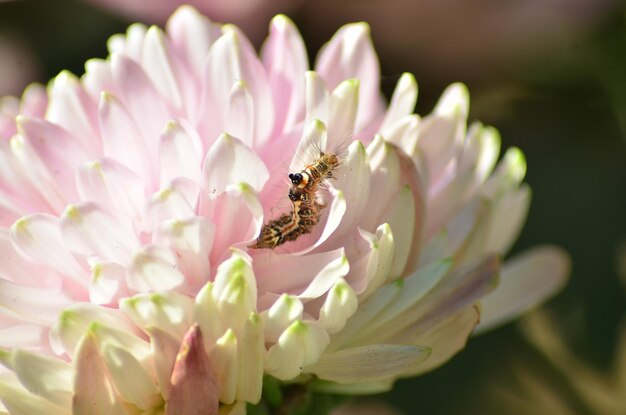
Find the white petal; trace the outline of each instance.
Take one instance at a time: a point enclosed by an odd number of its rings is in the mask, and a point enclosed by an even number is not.
[[[139,247],[139,241],[132,224],[128,218],[116,213],[105,211],[91,202],[78,205],[70,205],[66,208],[61,217],[61,227],[65,243],[74,253],[90,256],[95,255],[105,260],[116,262],[122,265],[126,265],[130,259],[131,253]]]
[[[205,159],[203,169],[203,186],[208,190],[211,195],[218,195],[224,192],[228,185],[244,182],[253,187],[257,192],[261,190],[269,177],[269,173],[264,163],[254,151],[240,140],[227,134],[222,134],[209,150]]]
[[[41,398],[39,398],[27,392],[22,388],[9,385],[0,380],[0,401],[8,410],[7,415],[31,415],[36,414],[59,415],[68,415],[68,412],[63,408],[53,404]]]
[[[131,403],[141,409],[146,410],[159,405],[161,397],[151,376],[146,370],[140,362],[127,351],[122,348],[116,346],[104,344],[101,348],[101,354],[116,389],[124,401]]]
[[[170,290],[179,286],[185,281],[184,275],[177,269],[176,256],[171,250],[155,245],[146,245],[133,254],[127,272],[127,283],[129,287],[139,292],[146,291],[165,291]]]
[[[264,368],[265,347],[264,344],[263,326],[262,321],[259,315],[255,313],[251,313],[243,328],[243,334],[239,337],[238,348],[239,360],[238,370],[237,401],[244,401],[252,403],[257,403],[261,398]]]
[[[483,312],[477,331],[482,332],[506,323],[542,303],[561,289],[567,281],[571,266],[569,257],[562,249],[552,246],[539,246],[514,257],[506,262],[501,273],[501,282],[497,289],[482,300]]]
[[[166,332],[180,341],[187,331],[191,324],[191,318],[193,303],[192,299],[186,296],[173,292],[162,292],[164,293],[144,294],[137,295],[131,298],[124,299],[120,304],[121,310],[137,325],[147,330],[151,327],[157,327],[158,329]]]
[[[201,289],[196,297],[193,309],[193,322],[199,325],[204,340],[205,350],[208,353],[215,342],[224,334],[225,330],[224,325],[219,317],[219,313],[216,302],[213,295],[214,284],[210,281]]]
[[[357,296],[350,286],[343,279],[339,279],[328,293],[323,305],[320,310],[318,321],[326,330],[330,334],[336,333],[343,329],[349,317],[357,310],[358,302]]]
[[[393,260],[395,249],[395,243],[389,224],[382,224],[376,229],[376,233],[372,234],[359,228],[360,237],[368,242],[370,249],[368,253],[358,260],[353,262],[351,266],[351,270],[346,279],[359,295],[359,299],[363,300],[375,292],[383,284],[390,279],[391,265]]]
[[[180,348],[180,340],[157,327],[151,327],[147,329],[150,337],[150,343],[153,356],[153,360],[155,368],[156,382],[160,392],[164,399],[167,400],[172,372],[177,355]]]
[[[73,375],[71,365],[61,359],[44,356],[17,349],[19,350],[13,350],[6,355],[7,361],[5,362],[17,376],[19,380],[26,389],[35,395],[39,396],[61,407],[70,407],[72,396],[72,377]],[[0,359],[4,360],[4,355]]]
[[[92,273],[92,279],[89,288],[89,297],[91,301],[96,304],[109,304],[122,297],[129,294],[125,279],[126,269],[118,264],[111,262],[101,261],[94,257],[89,262]]]
[[[327,353],[314,365],[305,369],[305,373],[313,373],[322,379],[330,380],[339,383],[351,383],[374,382],[397,377],[412,369],[430,356],[430,349],[426,347],[403,345],[395,345],[378,344],[374,345],[364,346],[331,353]]]
[[[77,303],[69,307],[59,314],[57,321],[52,327],[50,331],[50,343],[54,352],[60,355],[65,352],[70,356],[74,355],[76,345],[90,325],[95,322],[99,324],[118,328],[132,334],[134,329],[119,310],[110,308],[99,307],[90,303]]]
[[[296,320],[302,319],[303,307],[302,301],[296,296],[287,294],[283,294],[274,302],[270,308],[262,313],[265,329],[265,337],[267,342],[276,342],[284,330]]]
[[[315,322],[303,321],[298,320],[291,324],[283,333],[276,344],[269,349],[267,360],[265,366],[266,372],[281,380],[289,380],[299,375],[304,367],[316,363],[328,344],[329,340],[327,332]]]
[[[211,351],[209,355],[209,360],[215,364],[215,372],[218,378],[220,402],[227,404],[233,403],[236,397],[238,374],[238,367],[239,363],[237,350],[238,344],[238,340],[233,331],[229,329],[217,342],[215,346]]]
[[[161,187],[178,177],[185,177],[193,181],[199,182],[201,176],[202,154],[202,143],[198,134],[186,121],[178,119],[168,121],[161,136],[159,152],[160,158],[160,179]]]
[[[215,286],[212,293],[215,300],[223,322],[227,327],[231,327],[238,335],[240,328],[247,319],[250,313],[256,310],[257,290],[257,282],[251,264],[251,259],[247,255],[240,251],[233,249],[233,254],[229,259],[221,263],[217,270],[217,274],[215,278]]]

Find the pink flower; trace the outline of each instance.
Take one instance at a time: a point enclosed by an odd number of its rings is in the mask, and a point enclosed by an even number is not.
[[[501,268],[498,258],[509,249],[523,223],[529,200],[529,188],[521,182],[526,168],[520,150],[510,149],[493,173],[501,142],[495,129],[476,123],[467,128],[468,93],[461,84],[449,86],[432,114],[422,118],[412,113],[418,92],[415,79],[404,73],[388,106],[379,92],[379,65],[365,23],[343,26],[319,54],[314,72],[308,70],[307,54],[295,26],[284,16],[275,17],[260,58],[236,26],[214,24],[190,7],[181,7],[169,20],[166,31],[137,24],[109,40],[110,57],[88,61],[84,77],[62,72],[45,89],[35,85],[26,90],[20,104],[3,107],[0,122],[0,336],[0,360],[8,369],[0,380],[0,401],[14,414],[122,413],[211,414],[245,412],[245,404],[261,400],[263,376],[312,384],[320,390],[346,393],[385,390],[399,377],[420,374],[445,362],[464,345],[481,317],[483,329],[510,318],[549,296],[565,282],[568,258],[557,248],[541,246]],[[321,151],[338,154],[342,162],[313,196],[321,203],[319,222],[305,234],[272,250],[250,248],[265,223],[291,210],[286,174],[301,171]]]

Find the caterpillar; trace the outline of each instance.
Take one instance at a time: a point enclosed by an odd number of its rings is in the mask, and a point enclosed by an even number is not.
[[[324,182],[324,180],[332,178],[333,171],[339,164],[339,158],[334,154],[327,154],[323,152],[320,152],[320,156],[311,164],[306,166],[303,170],[298,173],[290,173],[288,176],[293,186],[306,192],[313,193],[317,191],[318,186]]]
[[[321,209],[326,206],[311,198],[310,194],[294,191],[290,188],[289,197],[292,202],[292,209],[291,213],[286,213],[264,225],[261,230],[260,234],[254,243],[248,247],[259,249],[268,248],[273,249],[281,245],[286,242],[295,240],[301,235],[310,233],[312,228],[318,223]]]
[[[292,184],[289,190],[288,195],[292,205],[291,213],[286,213],[275,219],[263,225],[260,233],[255,242],[248,247],[260,249],[266,248],[273,249],[289,241],[294,241],[301,235],[311,233],[312,228],[319,222],[321,210],[327,206],[318,200],[317,191],[324,181],[333,177],[333,170],[339,165],[340,161],[337,155],[320,152],[320,156],[312,163],[296,174],[291,172],[288,176]]]

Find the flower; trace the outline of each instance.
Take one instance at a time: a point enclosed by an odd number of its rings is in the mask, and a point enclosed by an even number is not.
[[[19,104],[2,108],[0,122],[0,276],[0,360],[7,368],[0,381],[0,399],[11,414],[124,413],[244,413],[246,403],[282,404],[268,396],[285,381],[311,385],[321,392],[369,392],[385,390],[400,376],[417,375],[440,365],[461,349],[481,317],[483,329],[508,319],[552,294],[566,279],[567,258],[557,247],[538,247],[500,269],[499,256],[508,250],[524,221],[530,190],[522,182],[526,166],[521,151],[510,148],[493,173],[501,142],[495,129],[476,123],[466,129],[469,97],[463,84],[449,87],[432,114],[421,119],[413,112],[418,90],[412,75],[402,75],[388,107],[379,92],[379,65],[365,23],[343,26],[319,54],[314,71],[308,71],[307,53],[295,26],[284,16],[274,17],[260,58],[236,26],[214,24],[187,5],[175,11],[165,30],[136,24],[108,41],[109,58],[89,60],[81,79],[64,70],[47,87],[29,86]],[[297,205],[288,199],[287,173],[303,170],[322,150],[340,156],[341,163],[315,192],[319,222],[298,238],[273,250],[251,248],[263,225]]]

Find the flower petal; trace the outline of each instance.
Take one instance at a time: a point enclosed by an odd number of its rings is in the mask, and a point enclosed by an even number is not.
[[[256,403],[261,399],[264,369],[265,343],[263,332],[263,323],[260,317],[257,313],[251,313],[243,328],[243,332],[238,343],[238,352],[240,361],[238,367],[238,380],[236,401]]]
[[[185,121],[181,119],[175,119],[167,122],[164,130],[161,136],[159,149],[160,165],[160,185],[164,186],[177,177],[184,177],[194,181],[199,182],[201,177],[202,153],[202,142],[197,132]]]
[[[165,415],[186,414],[196,414],[217,415],[219,406],[218,386],[215,374],[215,367],[204,352],[202,334],[198,325],[193,325],[186,334],[177,357],[172,374],[165,411]]]
[[[501,282],[496,290],[481,300],[483,311],[480,324],[476,331],[481,333],[508,322],[523,313],[544,302],[562,288],[566,282],[571,267],[568,255],[562,249],[552,246],[539,246],[514,257],[506,262],[501,273]]]
[[[341,81],[354,78],[360,80],[360,109],[357,118],[357,127],[362,128],[382,112],[383,101],[380,92],[380,69],[378,59],[371,40],[369,26],[365,23],[353,23],[341,27],[330,41],[322,47],[318,55],[315,67],[327,83],[329,88],[335,88]]]
[[[276,342],[284,330],[295,321],[302,319],[303,311],[303,306],[302,301],[296,296],[284,293],[272,305],[268,310],[264,311],[261,315],[264,321],[265,335],[266,341],[271,342]]]
[[[258,192],[262,189],[269,177],[269,173],[264,163],[254,151],[240,140],[227,134],[222,134],[209,150],[205,159],[202,171],[203,177],[203,186],[208,190],[211,195],[218,195],[224,192],[228,185],[244,182],[248,184]]]
[[[67,415],[68,413],[65,409],[55,405],[43,399],[33,395],[27,392],[22,388],[7,384],[3,381],[0,381],[0,401],[9,412],[5,414],[18,415],[46,414],[49,415]]]
[[[348,318],[354,314],[358,306],[358,300],[356,294],[348,284],[343,279],[339,279],[329,291],[324,303],[319,312],[319,323],[331,334],[341,331],[344,327]]]
[[[275,127],[277,131],[288,131],[304,119],[305,83],[303,75],[308,69],[308,60],[304,43],[297,29],[291,20],[284,15],[277,15],[272,20],[270,26],[270,34],[262,49],[262,60],[268,75],[268,79],[273,95],[276,114]]]
[[[126,413],[123,408],[120,398],[116,391],[101,355],[99,349],[97,341],[91,332],[87,332],[78,345],[75,361],[74,393],[72,407],[73,413],[87,414],[88,413],[103,413],[115,415],[125,415]]]
[[[61,228],[66,246],[75,253],[85,255],[95,255],[104,260],[116,262],[121,265],[125,265],[129,262],[131,253],[139,247],[139,240],[129,219],[119,214],[105,211],[93,203],[87,202],[79,205],[70,205],[66,208],[61,217]]]
[[[304,369],[304,373],[312,373],[323,379],[346,384],[355,383],[374,382],[397,377],[418,365],[430,356],[431,350],[426,347],[407,345],[381,344],[362,346],[324,354],[320,361]]]
[[[133,254],[129,265],[127,269],[127,283],[129,287],[139,292],[148,291],[153,291],[170,290],[179,286],[185,281],[185,277],[177,268],[176,256],[171,250],[155,245],[145,245]]]
[[[283,333],[276,344],[272,346],[269,350],[265,367],[266,372],[279,379],[284,380],[292,379],[300,374],[303,368],[313,364],[318,361],[322,353],[328,344],[329,340],[327,332],[315,322],[297,320],[290,325]]]
[[[205,60],[211,46],[221,35],[220,25],[212,22],[194,8],[187,5],[178,8],[170,18],[166,27],[168,35],[174,48],[189,65],[196,78],[201,78],[202,73]]]
[[[129,168],[113,159],[106,158],[95,161],[84,163],[78,171],[77,180],[78,190],[81,200],[95,202],[103,206],[112,206],[133,218],[139,219],[143,212],[146,201],[146,191],[143,181]]]
[[[417,100],[418,90],[417,83],[414,76],[409,73],[403,73],[399,79],[393,94],[383,122],[379,129],[380,134],[384,137],[388,137],[390,132],[398,122],[406,116],[413,113]]]
[[[166,292],[161,293],[147,294],[142,294],[129,298],[124,299],[120,304],[120,309],[137,325],[145,330],[155,327],[167,333],[180,341],[186,333],[188,328],[191,324],[191,317],[193,302],[189,297],[173,292]]]
[[[16,251],[23,257],[29,261],[51,267],[63,274],[68,276],[77,283],[86,286],[85,273],[68,250],[63,240],[58,218],[45,214],[37,214],[20,218],[11,228],[11,241]]]
[[[474,307],[460,310],[454,313],[438,324],[434,326],[426,332],[419,332],[412,338],[407,340],[430,348],[431,352],[431,357],[415,368],[409,368],[405,371],[404,376],[417,376],[438,367],[447,361],[459,351],[464,348],[468,338],[480,319],[480,313],[478,307]]]
[[[4,352],[0,351],[0,360],[15,373],[22,385],[30,392],[49,401],[58,406],[66,408],[70,406],[72,398],[72,377],[73,375],[71,365],[62,360],[28,352],[23,350],[16,349],[9,352]]]

